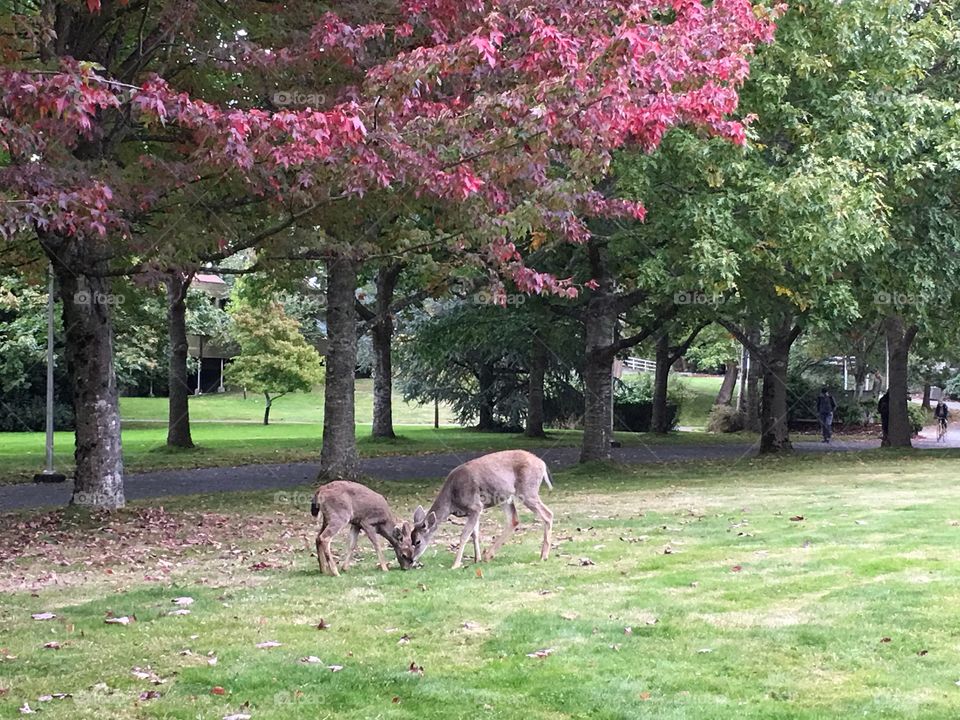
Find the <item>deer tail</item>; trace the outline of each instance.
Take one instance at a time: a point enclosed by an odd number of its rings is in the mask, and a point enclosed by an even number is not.
[[[545,464],[544,466],[544,473],[543,480],[548,487],[548,488],[552,490],[553,486],[550,475],[549,470]]]
[[[319,515],[320,511],[319,493],[315,493],[312,499],[311,504],[311,515],[315,518]]]

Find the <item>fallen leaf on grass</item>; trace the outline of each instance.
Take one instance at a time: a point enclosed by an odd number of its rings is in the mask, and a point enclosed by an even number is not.
[[[62,648],[62,644],[57,641],[52,641],[45,643],[43,647],[47,649],[53,649],[58,650]]]
[[[409,635],[405,634],[398,639],[398,645],[405,645],[409,643],[411,639]]]
[[[392,699],[392,703],[395,704],[400,704],[401,700],[402,699],[398,696],[394,696]]]
[[[135,616],[122,616],[120,617],[109,617],[104,620],[105,624],[112,624],[127,625],[132,622],[136,620]]]
[[[630,626],[624,628],[624,634],[628,635],[632,635],[633,631],[632,627],[628,627]]]
[[[191,597],[178,597],[173,599],[172,603],[179,606],[188,606],[193,604],[195,600]]]
[[[219,686],[214,686],[209,692],[214,695],[221,696],[226,695],[227,691],[223,687]]]
[[[481,568],[477,568],[476,567],[475,572],[476,577],[482,579],[483,577],[483,571]]]
[[[651,696],[649,692],[645,691],[641,692],[639,696],[642,701],[647,701],[649,700]]]
[[[737,573],[742,571],[742,567],[743,566],[737,565],[731,567],[731,572]]]
[[[192,611],[182,608],[177,609],[167,613],[168,616],[181,616],[190,615]]]
[[[880,639],[880,643],[890,643],[892,639],[889,637],[884,637]]]
[[[670,545],[666,545],[663,550],[663,554],[668,555],[673,554],[673,549]]]
[[[408,668],[408,672],[413,674],[417,674],[422,676],[424,673],[424,668],[418,665],[414,662],[411,662]]]
[[[234,714],[223,716],[223,720],[250,720],[252,716],[250,714],[242,713]]]
[[[329,628],[330,626],[322,617],[316,627],[317,630],[324,630]]]
[[[704,654],[711,653],[713,652],[712,648],[702,648],[697,651],[699,655],[700,654]]]
[[[54,613],[48,612],[42,612],[42,613],[31,614],[32,619],[40,621],[47,620],[51,620],[57,617]]]
[[[274,567],[272,564],[264,561],[259,561],[250,566],[250,570],[255,571],[260,571],[270,569]]]
[[[320,658],[310,655],[312,656],[308,656],[300,658],[299,662],[306,664],[315,664],[322,663],[322,660]]]
[[[210,666],[216,666],[218,662],[218,658],[216,656],[212,656],[207,659],[207,664]]]
[[[19,709],[20,714],[33,714],[37,711],[32,710],[26,701]]]
[[[257,648],[262,649],[277,647],[281,646],[282,644],[276,641],[271,640],[255,644]]]
[[[135,667],[131,670],[131,674],[136,678],[140,680],[148,680],[154,684],[163,684],[165,681],[159,677],[156,673],[148,669],[144,670],[139,667]]]
[[[569,563],[569,565],[582,567],[589,566],[593,566],[597,564],[588,557],[580,557],[576,563]]]
[[[157,699],[161,697],[161,693],[158,691],[152,690],[140,692],[139,699],[142,700],[148,700]]]
[[[534,658],[545,658],[555,652],[555,648],[546,648],[544,649],[538,650],[532,653],[527,654],[527,657]]]
[[[929,651],[925,649],[918,651],[918,656],[922,656],[920,657],[927,655]]]
[[[328,665],[327,668],[328,669],[332,672],[338,672],[344,669],[344,666],[340,665]]]
[[[805,517],[801,515],[795,515],[790,518],[790,521],[797,522],[802,521],[806,518]]]
[[[579,616],[579,614],[575,612],[566,612],[560,614],[560,617],[565,620],[571,621],[577,619]]]
[[[59,700],[71,698],[73,697],[71,693],[66,693],[58,692],[50,694],[41,696],[38,699],[38,701],[43,702],[47,702],[51,701],[55,699]]]

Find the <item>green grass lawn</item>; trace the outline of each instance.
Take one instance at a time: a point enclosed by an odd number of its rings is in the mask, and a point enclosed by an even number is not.
[[[544,499],[556,512],[555,549],[547,563],[538,562],[539,530],[523,510],[521,532],[492,563],[451,572],[449,543],[458,528],[448,522],[418,571],[379,573],[364,540],[359,564],[339,578],[321,577],[310,551],[314,532],[301,499],[286,493],[208,496],[141,504],[106,519],[54,513],[34,518],[7,517],[0,543],[0,643],[0,718],[18,718],[24,702],[47,718],[220,718],[241,712],[256,720],[299,718],[643,718],[697,720],[888,718],[942,720],[960,715],[960,581],[957,457],[876,453],[855,457],[811,457],[631,468],[594,467],[559,473]],[[408,483],[377,486],[404,515],[433,495],[435,485]],[[193,597],[189,616],[169,616],[179,596]],[[483,527],[487,539],[501,527],[502,516],[489,512]],[[136,615],[131,625],[105,624],[106,617]],[[41,611],[57,614],[52,621],[31,620]],[[59,692],[71,697],[40,700]]]
[[[690,397],[683,402],[679,415],[678,424],[682,426],[694,427],[702,429],[706,427],[710,412],[722,383],[722,376],[675,376],[674,381],[683,385]]]
[[[242,421],[262,423],[265,402],[263,396],[250,393],[245,400],[240,393],[214,393],[190,398],[191,421],[237,422]],[[323,388],[311,393],[292,393],[276,400],[271,409],[270,423],[321,423],[323,418]],[[167,398],[124,397],[120,399],[121,414],[125,422],[167,422]],[[420,405],[405,402],[399,392],[395,392],[393,399],[394,422],[399,425],[432,425],[434,421],[433,405]],[[372,379],[357,379],[356,384],[356,415],[358,423],[372,422],[373,393]],[[449,407],[445,404],[440,407],[440,425],[455,425],[455,418]]]
[[[121,398],[121,414],[124,420],[123,441],[126,470],[131,472],[165,469],[317,460],[320,452],[322,433],[322,393],[297,393],[281,398],[274,407],[270,426],[262,426],[263,398],[251,395],[245,401],[240,394],[215,394],[191,398],[192,435],[197,447],[191,450],[172,450],[166,447],[166,398]],[[432,428],[433,408],[405,404],[399,396],[393,399],[398,440],[380,442],[370,437],[371,427],[366,421],[372,412],[372,388],[370,380],[360,380],[357,388],[358,449],[363,456],[413,454],[459,450],[486,450],[580,444],[580,431],[553,430],[545,440],[532,440],[512,434],[481,433],[454,425],[449,409],[441,409],[441,429]],[[0,483],[27,481],[44,466],[44,433],[0,433]],[[743,442],[743,436],[713,436],[687,433],[661,437],[618,434],[623,444]],[[64,473],[73,470],[73,433],[60,431],[55,435],[56,467]],[[684,378],[699,382],[713,378]]]

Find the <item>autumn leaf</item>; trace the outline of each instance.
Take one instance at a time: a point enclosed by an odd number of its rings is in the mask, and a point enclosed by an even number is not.
[[[806,518],[805,517],[801,515],[795,515],[790,518],[791,521],[796,522],[802,521]]]
[[[264,649],[276,647],[279,647],[283,644],[276,641],[270,640],[255,644],[258,649]]]
[[[227,691],[223,687],[219,686],[214,686],[210,691],[211,694],[219,696],[227,695]]]
[[[322,630],[329,629],[330,627],[329,623],[327,623],[322,617],[316,627],[317,630]]]
[[[136,620],[136,616],[122,616],[120,617],[109,617],[104,620],[105,624],[112,624],[127,625],[132,622]]]
[[[532,653],[528,653],[526,657],[535,658],[545,658],[555,652],[555,648],[546,648],[544,649],[538,650]]]
[[[408,673],[416,674],[422,676],[424,673],[424,668],[418,665],[414,662],[411,662],[408,668]]]
[[[40,621],[51,620],[57,617],[54,613],[48,612],[42,612],[42,613],[31,614],[32,619]]]

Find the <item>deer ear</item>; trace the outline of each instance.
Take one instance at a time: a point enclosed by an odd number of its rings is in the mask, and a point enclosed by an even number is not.
[[[423,524],[425,516],[425,512],[422,506],[418,506],[415,511],[413,519],[415,524],[418,525]]]
[[[426,519],[426,526],[429,531],[431,531],[438,525],[437,517],[435,512],[430,512]]]

